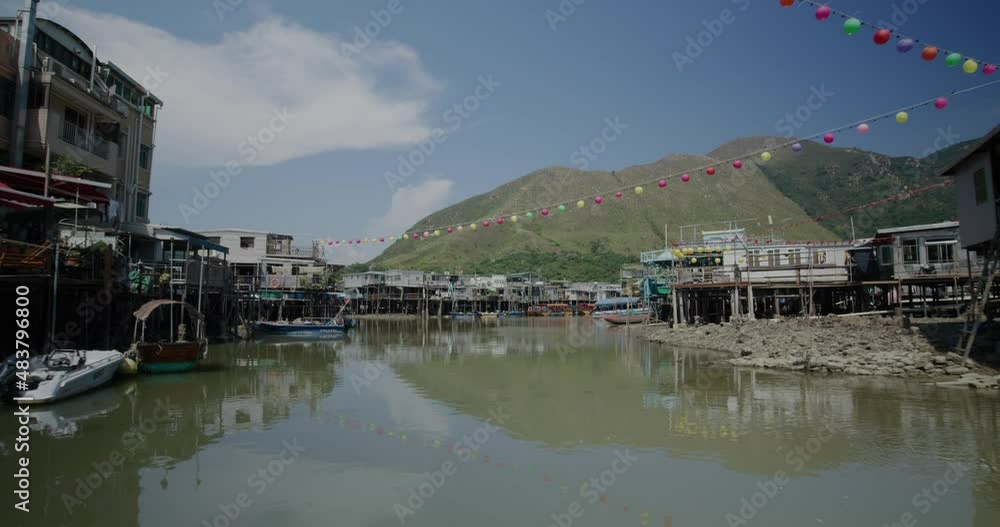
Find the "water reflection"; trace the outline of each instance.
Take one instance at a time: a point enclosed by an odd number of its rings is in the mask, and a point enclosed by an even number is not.
[[[786,470],[791,480],[752,521],[769,525],[891,523],[910,510],[925,524],[996,525],[1000,515],[999,409],[998,398],[886,379],[825,378],[717,367],[711,355],[650,345],[625,328],[607,328],[586,319],[366,322],[349,338],[323,342],[265,341],[212,347],[209,366],[191,374],[128,378],[105,390],[35,412],[31,445],[33,504],[29,518],[14,517],[15,525],[208,525],[242,491],[253,501],[234,524],[251,525],[399,525],[392,506],[429,471],[456,455],[448,448],[480,428],[499,408],[506,417],[502,427],[453,478],[434,499],[406,520],[409,525],[545,525],[579,495],[581,484],[608,467],[618,450],[629,449],[643,460],[618,480],[574,525],[598,525],[719,524],[777,470]],[[924,515],[911,504],[912,495],[943,476],[950,460],[969,466],[970,472]],[[306,450],[258,495],[249,478],[296,439]],[[13,418],[0,420],[0,456],[5,467],[13,466]],[[828,427],[832,439],[821,444],[814,439]]]

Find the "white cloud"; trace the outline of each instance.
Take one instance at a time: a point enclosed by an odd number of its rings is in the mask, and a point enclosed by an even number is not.
[[[221,34],[207,43],[189,40],[125,17],[61,5],[53,17],[92,45],[97,45],[100,58],[111,60],[137,80],[143,81],[149,71],[159,70],[167,74],[154,86],[149,86],[165,104],[158,126],[157,161],[192,166],[220,166],[233,159],[249,165],[268,165],[333,150],[378,148],[411,144],[427,137],[431,128],[425,123],[429,96],[440,86],[425,70],[418,54],[411,48],[395,42],[375,41],[359,54],[349,55],[341,51],[342,40],[334,35],[314,31],[271,14],[247,29]],[[239,144],[269,125],[274,110],[285,108],[297,117],[252,161],[238,152]]]
[[[454,181],[434,177],[412,186],[398,187],[393,193],[389,207],[383,215],[370,218],[362,236],[388,236],[402,234],[419,220],[447,205],[451,198]],[[328,247],[327,256],[332,262],[347,264],[368,261],[390,245],[388,239],[385,244],[379,243],[372,245],[355,245]]]

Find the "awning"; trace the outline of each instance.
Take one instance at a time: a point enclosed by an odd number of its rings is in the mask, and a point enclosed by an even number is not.
[[[79,178],[58,175],[52,174],[49,189],[50,196],[70,201],[77,201],[107,204],[111,201],[104,192],[112,188],[111,184]],[[45,186],[46,173],[7,167],[0,167],[0,182],[5,184],[14,189],[37,194],[43,194]]]
[[[32,193],[15,190],[0,181],[0,205],[18,210],[33,207],[52,206],[57,200]]]
[[[155,300],[143,304],[138,310],[134,312],[134,316],[141,321],[145,321],[157,308],[168,305],[180,305],[184,306],[192,317],[201,320],[205,317],[192,305],[186,302],[170,300]]]

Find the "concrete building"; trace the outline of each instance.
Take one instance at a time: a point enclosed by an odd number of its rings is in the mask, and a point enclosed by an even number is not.
[[[205,230],[198,233],[214,243],[228,248],[230,256],[229,260],[233,268],[235,284],[238,292],[259,289],[297,289],[316,285],[322,280],[327,270],[327,263],[318,242],[314,242],[307,248],[295,247],[293,235],[252,230],[228,228],[228,229]]]
[[[112,62],[100,60],[90,46],[70,30],[52,21],[34,16],[34,2],[27,0],[32,9],[24,9],[18,17],[0,18],[0,161],[14,169],[28,170],[34,174],[0,169],[0,181],[15,188],[34,188],[42,195],[45,191],[44,173],[48,162],[58,176],[70,170],[81,180],[101,185],[84,185],[83,197],[73,189],[50,184],[48,190],[54,197],[89,204],[100,212],[100,219],[110,222],[148,223],[152,164],[155,147],[155,132],[161,100]]]
[[[985,248],[996,238],[1000,227],[1000,148],[1000,126],[997,126],[963,157],[944,169],[941,175],[952,177],[956,186],[958,217],[961,224],[961,232],[962,248]]]

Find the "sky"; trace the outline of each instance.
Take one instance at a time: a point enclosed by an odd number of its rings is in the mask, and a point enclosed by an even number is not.
[[[62,0],[42,2],[40,16],[57,20],[96,47],[101,59],[115,62],[164,101],[156,133],[150,220],[194,230],[233,227],[294,234],[299,245],[318,239],[358,238],[402,233],[423,216],[543,167],[560,166],[605,170],[652,162],[672,153],[706,153],[734,138],[751,135],[806,136],[999,78],[921,61],[918,51],[902,55],[891,45],[876,47],[867,28],[853,38],[843,35],[840,20],[816,21],[811,7],[781,8],[777,0],[542,0],[503,2],[492,0],[181,0],[158,2],[126,0]],[[995,38],[996,8],[990,0],[835,0],[830,6],[873,22],[885,20],[904,34],[1000,65],[1000,40]],[[999,85],[951,98],[947,110],[917,109],[906,126],[884,120],[867,135],[841,134],[836,143],[895,155],[924,155],[946,141],[974,139],[1000,123]],[[327,252],[334,264],[371,259],[379,248],[366,246]],[[579,149],[603,134],[608,122],[619,123],[605,151],[588,160]],[[0,0],[10,14],[23,2]],[[797,112],[807,120],[786,119]]]

